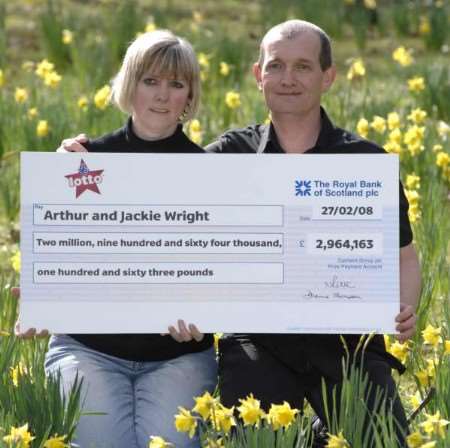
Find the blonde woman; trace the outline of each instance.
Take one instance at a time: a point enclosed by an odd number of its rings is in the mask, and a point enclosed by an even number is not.
[[[149,334],[87,334],[55,335],[51,337],[46,360],[46,369],[49,374],[60,371],[65,384],[69,385],[78,373],[83,378],[86,395],[84,410],[105,413],[105,415],[91,415],[82,417],[78,426],[76,442],[82,447],[147,448],[151,435],[160,436],[177,447],[193,448],[200,446],[197,438],[190,439],[184,434],[177,432],[174,426],[174,416],[178,411],[178,406],[193,407],[193,397],[207,391],[212,392],[216,384],[216,363],[212,335],[204,335],[193,325],[188,326],[180,319],[177,326],[169,327],[169,335]],[[200,91],[199,68],[195,54],[189,42],[166,31],[154,31],[140,36],[129,46],[119,72],[113,82],[112,99],[119,108],[130,116],[122,128],[96,139],[83,141],[83,145],[73,145],[61,151],[115,152],[120,153],[174,153],[201,153],[205,152],[183,133],[182,123],[193,117],[198,107]]]

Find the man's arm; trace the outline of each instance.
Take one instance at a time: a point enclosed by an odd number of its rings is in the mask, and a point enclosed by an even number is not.
[[[397,337],[402,343],[413,336],[415,332],[417,319],[415,314],[420,296],[421,286],[421,278],[419,261],[413,244],[412,243],[400,249],[400,299],[401,305],[400,312],[395,319],[398,324],[396,328],[399,333]]]

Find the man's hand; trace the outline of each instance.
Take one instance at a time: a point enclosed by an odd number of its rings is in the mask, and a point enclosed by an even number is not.
[[[65,139],[62,141],[61,146],[57,148],[56,152],[64,153],[65,152],[87,152],[86,148],[81,144],[88,141],[86,134],[82,133],[73,138]]]
[[[169,326],[168,330],[171,336],[175,341],[180,342],[188,342],[194,339],[195,341],[199,342],[204,338],[204,334],[200,332],[194,324],[189,324],[187,328],[185,321],[180,319],[178,322],[178,329],[174,326]]]
[[[395,321],[397,322],[396,329],[399,333],[395,336],[402,343],[411,338],[414,334],[416,330],[416,325],[417,317],[414,311],[414,309],[411,305],[400,303],[400,313],[396,317]]]
[[[47,337],[49,334],[48,330],[44,329],[39,332],[37,332],[35,328],[30,328],[28,329],[24,332],[21,331],[19,322],[17,321],[15,325],[14,332],[15,336],[24,339],[29,339],[35,337]],[[20,288],[18,287],[12,287],[11,290],[12,295],[17,299],[19,299],[20,295]]]

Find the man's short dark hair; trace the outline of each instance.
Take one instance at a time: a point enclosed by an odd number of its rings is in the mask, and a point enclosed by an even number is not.
[[[332,63],[333,63],[332,58],[331,41],[328,35],[320,27],[310,22],[296,19],[284,22],[275,26],[268,31],[262,40],[260,46],[260,53],[258,62],[261,67],[264,61],[264,46],[266,40],[274,35],[280,35],[282,38],[293,39],[301,33],[309,31],[315,32],[319,36],[320,42],[320,46],[319,61],[322,71],[324,71],[331,67]]]

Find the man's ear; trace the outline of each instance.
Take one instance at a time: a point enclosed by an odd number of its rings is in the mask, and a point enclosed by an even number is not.
[[[325,92],[329,90],[333,83],[336,77],[336,67],[333,65],[326,70],[325,69],[322,85],[322,92]]]
[[[258,88],[261,92],[262,89],[262,86],[261,67],[258,62],[255,62],[253,65],[253,73],[257,83]]]

